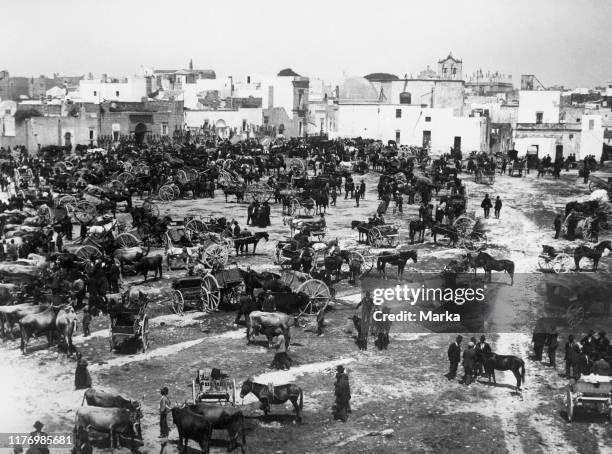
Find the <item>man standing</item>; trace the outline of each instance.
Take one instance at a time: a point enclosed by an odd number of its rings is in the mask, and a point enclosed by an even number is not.
[[[34,424],[35,431],[30,432],[29,436],[35,438],[33,437],[38,437],[39,442],[36,444],[32,444],[28,450],[29,451],[31,450],[39,454],[49,454],[48,444],[46,440],[49,435],[41,430],[44,426],[42,422],[36,421]]]
[[[89,306],[88,305],[84,307],[82,320],[83,334],[84,337],[88,337],[90,334],[90,326],[92,318],[89,310]]]
[[[255,201],[252,201],[249,205],[247,209],[247,225],[250,225],[253,218],[255,207]]]
[[[488,356],[492,351],[489,343],[487,343],[484,335],[482,335],[478,343],[475,348],[476,352],[478,369],[478,374],[483,374],[483,368],[484,362]]]
[[[463,356],[464,378],[463,376],[462,382],[466,385],[470,385],[474,374],[474,370],[476,359],[476,352],[474,349],[474,343],[469,341],[467,350],[464,351]]]
[[[92,384],[91,376],[87,368],[89,363],[82,357],[81,353],[77,353],[77,364],[75,372],[75,389],[78,390],[91,388]]]
[[[488,194],[485,194],[485,196],[481,203],[481,208],[483,208],[484,212],[484,217],[489,219],[490,209],[492,206],[492,204]]]
[[[290,368],[292,361],[288,355],[287,350],[288,346],[284,335],[281,331],[277,336],[274,337],[274,342],[273,347],[276,348],[276,352],[272,362],[269,368],[274,368],[278,369],[287,370]]]
[[[160,388],[161,397],[159,410],[160,416],[160,438],[167,438],[169,434],[168,415],[171,411],[171,402],[168,396],[169,391],[167,387]]]
[[[555,327],[548,336],[548,354],[551,367],[556,368],[556,351],[558,347],[558,333]]]
[[[542,361],[542,355],[544,347],[546,340],[546,334],[541,328],[537,328],[532,337],[532,341],[535,355],[535,361]]]
[[[367,346],[368,336],[370,328],[370,324],[372,319],[372,310],[374,305],[370,293],[370,291],[366,291],[364,297],[356,307],[356,311],[361,306],[361,314],[359,334],[357,342],[358,345],[361,350],[367,350]]]
[[[360,197],[361,199],[365,199],[366,187],[366,185],[363,179],[362,179],[360,183],[359,189]]]
[[[559,214],[556,215],[554,222],[555,235],[554,238],[557,239],[558,239],[560,235],[562,224],[561,215]]]
[[[331,191],[331,206],[336,206],[337,196],[337,190],[335,186],[334,186]]]
[[[494,215],[496,219],[499,219],[500,217],[500,213],[502,206],[502,202],[500,198],[500,196],[497,196],[495,201],[494,208]]]
[[[572,376],[571,372],[573,372],[575,368],[574,359],[575,354],[574,349],[574,335],[570,334],[567,341],[565,345],[565,355],[564,359],[565,363],[565,373],[567,379]]]
[[[344,369],[342,365],[337,366],[336,381],[334,388],[335,399],[334,412],[334,419],[338,419],[344,422],[348,419],[348,413],[350,413],[350,402],[351,396],[349,380],[348,376]]]
[[[446,375],[449,380],[456,378],[456,376],[458,365],[461,359],[461,352],[460,345],[462,340],[462,336],[458,335],[453,343],[451,343],[448,349],[448,357],[450,364],[449,372]]]

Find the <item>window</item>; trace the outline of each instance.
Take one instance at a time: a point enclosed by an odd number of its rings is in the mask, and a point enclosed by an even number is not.
[[[163,136],[167,136],[168,134],[168,123],[162,123],[161,128],[161,135]]]
[[[395,133],[395,140],[398,145],[400,142],[401,132],[398,130],[396,130]]]
[[[97,96],[97,91],[93,91],[93,96]]]
[[[267,125],[269,122],[269,118],[268,116],[264,116],[263,119],[263,123]]]
[[[543,120],[543,112],[536,112],[536,124],[542,124]]]
[[[395,117],[397,118],[401,118],[402,114],[402,110],[400,109],[396,109]]]
[[[119,131],[113,131],[113,141],[118,141],[119,139]]]
[[[576,118],[576,123],[581,123],[581,119],[580,118]]]
[[[454,66],[452,69],[452,74],[455,75],[456,75],[457,71],[457,70]]]
[[[431,118],[430,116],[426,116],[425,118],[425,122],[431,122]]]
[[[570,140],[574,138],[574,134],[569,134],[569,138]]]
[[[411,104],[411,93],[409,92],[402,92],[399,97],[400,101],[400,104]]]
[[[243,119],[242,122],[242,131],[246,131],[247,129],[247,120]]]
[[[589,120],[589,130],[594,130],[594,120],[590,119],[592,120]]]
[[[91,129],[89,131],[89,139],[92,140],[94,139],[94,131],[95,130]]]
[[[116,91],[116,97],[119,97],[120,96],[120,92],[118,91]]]

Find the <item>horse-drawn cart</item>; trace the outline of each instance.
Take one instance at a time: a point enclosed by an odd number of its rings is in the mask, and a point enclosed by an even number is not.
[[[219,405],[228,405],[235,406],[236,402],[236,383],[234,378],[228,378],[225,374],[221,374],[219,370],[213,369],[209,376],[204,376],[200,370],[195,380],[192,380],[192,400],[196,403],[215,403]]]
[[[109,341],[111,350],[115,349],[122,343],[128,341],[136,342],[138,349],[145,353],[149,345],[149,322],[146,310],[148,303],[147,299],[140,299],[136,301],[130,301],[128,297],[126,302],[114,307],[109,311],[110,321],[110,332]]]
[[[607,191],[609,198],[612,194],[612,176],[607,176],[607,180],[601,177],[590,175],[589,178],[589,190],[592,191],[599,189],[602,189]]]
[[[477,169],[474,175],[474,182],[478,184],[482,184],[491,185],[495,182],[495,171],[491,170]]]
[[[453,222],[453,226],[457,234],[457,242],[459,247],[474,251],[485,247],[487,243],[487,237],[482,224],[472,211],[471,213],[460,216]]]
[[[541,255],[539,255],[538,264],[540,271],[544,272],[565,273],[570,271],[574,263],[573,256],[564,252],[557,252],[552,246],[542,245],[543,250]]]
[[[368,237],[370,245],[377,248],[391,248],[399,245],[399,227],[392,224],[382,224],[384,225],[373,226],[369,231]]]
[[[569,423],[574,420],[577,408],[586,409],[607,413],[609,419],[612,423],[612,377],[592,374],[583,376],[578,380],[571,380],[567,392],[567,416]]]
[[[308,302],[306,306],[300,310],[299,316],[306,315],[311,315],[316,313],[321,310],[325,310],[330,301],[333,296],[331,291],[323,281],[317,279],[313,279],[309,274],[296,271],[290,271],[286,270],[281,275],[280,281],[292,289],[293,293],[302,293],[308,296]]]

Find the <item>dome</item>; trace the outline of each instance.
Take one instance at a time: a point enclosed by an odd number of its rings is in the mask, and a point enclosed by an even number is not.
[[[347,100],[377,100],[379,96],[377,91],[371,83],[366,79],[362,77],[350,77],[345,79],[339,87],[339,98]]]

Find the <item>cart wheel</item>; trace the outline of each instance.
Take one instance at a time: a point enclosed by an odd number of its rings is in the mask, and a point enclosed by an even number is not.
[[[206,224],[200,220],[196,219],[191,219],[193,220],[188,221],[185,227],[185,235],[189,241],[194,242],[197,236],[208,231]]]
[[[370,230],[369,235],[369,239],[370,245],[371,245],[378,248],[382,247],[383,237],[383,236],[379,229],[375,227],[374,227]]]
[[[567,416],[568,422],[572,422],[574,419],[575,413],[575,409],[572,392],[568,389],[567,392]]]
[[[538,269],[543,272],[550,272],[552,269],[550,262],[545,259],[541,257],[538,260]]]
[[[76,250],[75,255],[83,259],[90,259],[93,257],[102,257],[103,255],[100,250],[93,246],[89,245],[85,245],[80,247]]]
[[[570,305],[567,309],[565,317],[567,321],[568,326],[573,329],[583,322],[585,314],[585,310],[580,302],[575,302]]]
[[[148,316],[145,314],[141,323],[141,340],[140,338],[142,353],[144,353],[147,351],[149,344],[149,331]]]
[[[555,273],[566,273],[570,271],[573,263],[573,259],[569,254],[561,253],[556,256],[553,260],[552,267]]]
[[[174,192],[173,188],[169,185],[164,185],[159,189],[158,194],[159,198],[164,202],[168,202],[174,200]]]
[[[229,254],[227,248],[222,245],[216,244],[212,244],[205,249],[203,253],[202,260],[207,267],[216,269],[224,267],[227,263]]]
[[[117,234],[116,240],[118,245],[119,244],[122,248],[126,248],[138,246],[140,242],[137,237],[130,233],[122,233],[118,235]]]
[[[177,290],[176,289],[173,293],[173,298],[171,307],[174,313],[181,315],[183,314],[184,310],[184,299],[181,292]]]
[[[326,308],[331,298],[331,294],[326,284],[320,280],[314,279],[309,279],[298,287],[296,293],[305,293],[309,298],[309,302],[304,309],[300,312],[299,316],[301,316],[305,313],[313,314],[318,311]]]
[[[297,199],[293,199],[291,202],[290,208],[289,215],[293,216],[299,214],[300,214],[301,210],[302,207],[300,203]]]
[[[148,198],[143,202],[142,207],[143,209],[146,214],[151,217],[159,217],[160,212],[158,206],[150,199]]]
[[[211,310],[217,310],[220,302],[220,288],[218,282],[212,274],[208,274],[203,277],[201,285],[201,294],[203,302],[204,308]]]

